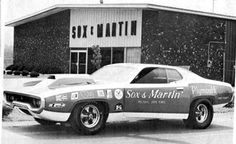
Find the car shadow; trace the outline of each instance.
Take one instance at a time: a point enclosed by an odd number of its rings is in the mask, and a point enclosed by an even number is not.
[[[225,126],[213,124],[208,128],[203,130],[195,130],[186,128],[181,120],[168,120],[150,119],[148,120],[142,120],[131,122],[126,121],[118,122],[109,122],[106,124],[106,128],[99,133],[95,135],[91,136],[86,136],[78,134],[73,131],[71,127],[59,125],[49,126],[44,126],[37,124],[22,126],[3,127],[3,129],[8,130],[12,132],[20,134],[23,133],[23,135],[36,139],[44,139],[48,140],[53,139],[57,139],[61,140],[66,139],[86,139],[90,140],[94,139],[99,140],[99,139],[104,140],[112,138],[126,137],[136,139],[147,140],[157,142],[165,142],[179,144],[189,144],[183,141],[177,140],[165,139],[157,136],[157,135],[168,134],[184,134],[188,133],[197,134],[200,132],[202,133],[217,132],[224,130],[229,130],[233,128]]]

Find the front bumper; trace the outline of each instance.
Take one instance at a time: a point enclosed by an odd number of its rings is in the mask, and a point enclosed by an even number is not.
[[[18,93],[16,92],[12,92],[6,91],[4,92],[4,96],[3,103],[12,108],[16,108],[22,112],[32,116],[36,118],[48,120],[59,122],[65,122],[69,119],[70,115],[70,113],[62,112],[54,112],[43,109],[45,108],[45,99],[38,97],[30,95]],[[25,98],[40,98],[41,103],[39,107],[35,108],[36,107],[32,107],[32,103],[30,103],[30,101],[25,102],[24,99]],[[6,96],[7,94],[11,96],[11,95],[16,97],[17,98],[11,101],[7,100]],[[22,100],[18,97],[23,97],[23,100]]]
[[[44,110],[39,114],[35,113],[30,111],[29,112],[33,117],[41,119],[49,120],[59,122],[65,122],[69,119],[70,115],[70,113],[55,112]]]
[[[38,114],[42,112],[42,111],[45,106],[45,100],[42,98],[36,96],[25,94],[20,93],[16,92],[4,91],[4,95],[3,102],[10,107],[14,108],[15,107],[16,107],[27,110],[31,111]],[[36,100],[40,101],[40,105],[38,107],[34,107],[32,106],[32,102],[34,99],[38,99]],[[10,100],[10,97],[14,98]]]

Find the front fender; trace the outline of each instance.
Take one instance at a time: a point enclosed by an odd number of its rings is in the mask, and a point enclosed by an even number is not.
[[[95,90],[77,91],[65,93],[60,94],[52,96],[45,98],[45,107],[44,109],[48,111],[59,112],[63,112],[68,113],[66,112],[71,112],[75,106],[76,105],[79,103],[90,102],[102,102],[107,104],[108,106],[109,112],[118,112],[123,111],[124,101],[123,97],[124,91],[123,89],[98,89],[100,90]],[[117,93],[118,91],[119,93],[119,94]]]

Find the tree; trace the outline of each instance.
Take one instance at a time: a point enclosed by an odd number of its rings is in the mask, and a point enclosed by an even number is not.
[[[99,46],[97,45],[93,45],[92,48],[93,52],[93,56],[92,57],[91,62],[94,66],[95,68],[96,66],[96,70],[97,69],[101,68],[101,64],[102,60],[101,50]]]

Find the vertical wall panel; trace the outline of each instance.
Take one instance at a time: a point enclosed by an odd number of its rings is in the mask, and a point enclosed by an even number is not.
[[[141,61],[141,49],[139,48],[127,48],[126,51],[126,62],[129,63],[140,63]]]

